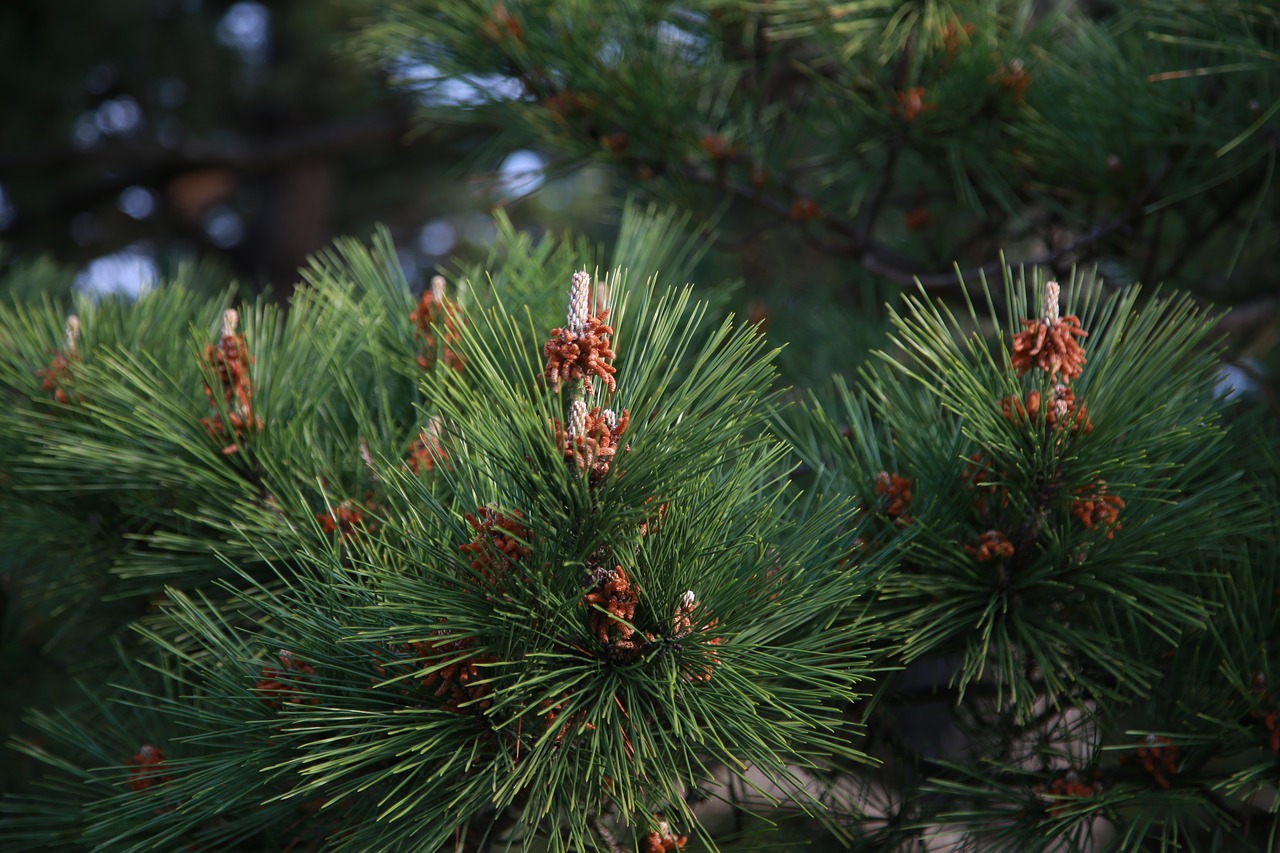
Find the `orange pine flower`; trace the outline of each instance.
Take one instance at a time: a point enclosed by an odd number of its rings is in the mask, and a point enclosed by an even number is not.
[[[237,334],[238,314],[233,308],[224,312],[222,335],[217,346],[207,345],[205,356],[207,362],[213,367],[221,385],[222,404],[227,410],[225,421],[220,415],[199,420],[212,437],[222,439],[226,436],[228,424],[234,441],[221,449],[224,455],[235,454],[240,448],[238,443],[253,432],[262,430],[265,424],[253,413],[253,393],[248,368],[253,360],[249,354],[242,334]],[[213,408],[219,410],[218,396],[208,384],[203,388]]]
[[[674,638],[682,639],[696,632],[705,634],[719,626],[719,617],[714,617],[700,625],[694,622],[692,614],[699,604],[693,591],[686,591],[677,605],[673,617],[672,629]],[[713,647],[723,645],[724,636],[716,636],[710,639],[703,638],[699,646],[704,658],[698,662],[686,663],[682,666],[682,673],[687,681],[694,684],[710,682],[716,667],[721,663],[719,656]]]
[[[431,287],[424,291],[418,303],[410,313],[410,321],[415,328],[415,334],[423,339],[425,347],[415,358],[424,370],[431,369],[437,362],[437,352],[446,365],[460,372],[464,367],[464,360],[451,348],[461,340],[460,327],[464,321],[461,317],[458,304],[447,299],[444,292],[446,281],[441,275],[432,277]]]
[[[684,593],[675,608],[672,625],[672,636],[679,638],[685,637],[694,630],[692,616],[693,611],[697,609],[699,603],[694,592],[690,590]]]
[[[311,676],[315,674],[314,667],[300,660],[291,652],[282,648],[278,653],[280,667],[264,666],[261,676],[254,689],[269,707],[280,709],[284,702],[318,704],[319,698],[304,699],[302,688],[298,680],[298,676]]]
[[[654,535],[659,531],[665,518],[668,506],[668,503],[660,503],[657,508],[656,513],[640,523],[639,529],[640,535],[646,537]],[[656,497],[652,496],[645,500],[646,506],[654,501]]]
[[[817,204],[811,199],[807,197],[801,197],[794,199],[791,205],[789,214],[791,221],[802,222],[806,222],[818,219],[821,215],[821,210]]]
[[[1260,672],[1255,674],[1253,692],[1259,707],[1250,713],[1252,718],[1262,723],[1267,735],[1266,746],[1273,756],[1280,756],[1280,705],[1266,688],[1267,682],[1266,675]]]
[[[438,655],[443,652],[450,656],[449,664],[422,677],[421,682],[422,687],[429,689],[434,687],[433,695],[444,700],[445,708],[455,712],[481,714],[491,706],[492,685],[483,682],[486,668],[498,661],[494,655],[471,653],[466,651],[477,642],[471,637],[463,639],[445,639],[429,644],[431,654]]]
[[[567,429],[557,420],[553,419],[552,424],[556,442],[561,448],[566,460],[575,464],[579,470],[587,470],[593,485],[599,483],[607,474],[620,446],[624,452],[629,451],[631,446],[618,444],[629,424],[629,410],[624,408],[620,417],[610,409],[601,409],[598,405],[588,410],[584,401],[578,400],[571,405],[571,418]]]
[[[1110,540],[1122,526],[1118,522],[1119,512],[1125,507],[1125,501],[1117,496],[1107,494],[1107,487],[1105,481],[1099,480],[1094,484],[1080,488],[1075,493],[1081,496],[1071,500],[1071,513],[1089,530],[1100,527],[1106,531],[1106,538]]]
[[[737,148],[729,142],[723,135],[708,133],[702,136],[700,144],[705,153],[714,160],[726,160],[736,156]]]
[[[1001,531],[992,529],[982,533],[979,537],[978,546],[964,545],[962,550],[975,557],[978,563],[988,562],[998,558],[1008,558],[1013,556],[1015,552],[1014,547],[1006,535]]]
[[[1014,336],[1011,358],[1012,365],[1020,377],[1034,366],[1044,370],[1053,382],[1060,373],[1064,383],[1079,376],[1086,361],[1083,349],[1075,339],[1085,337],[1089,334],[1081,328],[1079,319],[1074,315],[1060,317],[1058,303],[1059,288],[1056,282],[1047,282],[1045,289],[1043,317],[1037,320],[1021,320],[1026,329]]]
[[[961,28],[956,26],[958,21],[949,21],[943,33],[945,51],[949,54],[955,54],[962,43],[967,43],[976,31],[974,23],[965,23]]]
[[[77,316],[73,314],[68,316],[65,327],[65,340],[63,350],[55,351],[48,368],[35,370],[35,375],[41,379],[41,386],[44,391],[52,392],[56,401],[65,405],[74,400],[79,403],[82,399],[81,395],[67,390],[74,379],[72,364],[79,360],[78,341],[80,329],[80,322]]]
[[[395,682],[401,695],[409,699],[416,699],[415,691],[426,691],[432,698],[442,700],[444,709],[461,714],[483,714],[492,704],[492,686],[485,677],[487,669],[498,660],[494,655],[472,651],[477,641],[474,637],[457,637],[444,628],[432,632],[433,639],[378,647],[373,650],[375,678],[371,681],[376,688],[388,675],[388,669],[430,668],[430,671],[411,679],[401,678]]]
[[[1027,392],[1025,402],[1015,397],[1006,397],[1001,400],[1002,415],[1011,423],[1032,422],[1040,419],[1053,430],[1068,429],[1073,432],[1088,434],[1094,428],[1088,417],[1086,409],[1083,405],[1077,406],[1074,393],[1064,384],[1055,385],[1053,402],[1049,405],[1041,407],[1041,392],[1034,390]]]
[[[512,16],[501,3],[495,3],[492,7],[490,14],[485,20],[481,28],[481,34],[485,39],[497,43],[510,39],[519,45],[523,45],[524,41],[523,31],[519,21]]]
[[[598,104],[598,99],[592,94],[563,90],[542,99],[541,103],[548,111],[552,120],[563,127],[569,128],[569,118],[590,113]]]
[[[980,516],[987,519],[993,509],[988,503],[988,496],[998,498],[999,507],[1004,508],[1009,504],[1010,491],[1008,486],[999,486],[990,481],[998,477],[990,461],[980,450],[971,455],[960,477],[970,490],[975,492],[974,499],[974,507]],[[1007,473],[1001,472],[998,479],[1007,479]]]
[[[411,444],[403,467],[417,475],[431,471],[439,464],[448,469],[448,456],[440,437],[440,417],[434,416],[428,420],[427,426],[414,440]]]
[[[603,148],[617,156],[623,156],[629,145],[629,135],[624,131],[618,131],[601,136],[600,142]]]
[[[144,744],[125,764],[130,767],[128,787],[134,791],[142,791],[157,785],[171,781],[172,777],[164,773],[163,766],[166,757],[160,749],[150,744]]]
[[[517,511],[510,515],[500,514],[494,506],[485,506],[477,509],[476,515],[467,514],[463,517],[476,533],[472,541],[458,547],[461,553],[471,555],[470,567],[491,584],[500,587],[509,568],[531,554],[531,549],[525,544],[530,538],[530,530],[520,522],[521,513]]]
[[[568,698],[568,694],[562,694],[562,698],[556,702],[549,700],[543,700],[537,705],[546,731],[558,729],[555,736],[555,744],[560,745],[570,730],[576,727],[586,731],[595,731],[597,727],[588,721],[587,709],[583,709],[569,715],[567,719],[560,723],[561,718],[564,714],[564,705]]]
[[[591,572],[596,584],[584,594],[582,601],[589,609],[587,614],[588,626],[592,634],[606,650],[610,658],[618,662],[629,662],[642,654],[650,639],[636,631],[632,624],[641,593],[619,564],[610,568],[598,566]]]
[[[903,217],[904,224],[909,230],[916,231],[922,230],[934,224],[937,219],[936,215],[926,206],[921,205],[905,213]]]
[[[1025,70],[1022,60],[1014,59],[991,76],[991,81],[1007,89],[1012,95],[1016,103],[1021,104],[1025,102],[1025,92],[1031,81],[1029,75]]]
[[[615,367],[610,363],[617,356],[608,343],[614,329],[605,323],[609,312],[606,308],[598,311],[594,317],[589,314],[590,292],[590,276],[583,271],[574,275],[567,321],[564,327],[551,329],[551,338],[544,343],[543,351],[546,362],[544,376],[558,390],[561,384],[581,380],[587,393],[593,392],[592,377],[597,377],[607,384],[611,391],[616,390]]]
[[[877,475],[874,486],[875,494],[881,498],[881,511],[900,526],[905,526],[913,519],[906,513],[913,499],[911,480],[903,476],[885,471],[881,471]]]
[[[1178,748],[1168,737],[1151,734],[1146,737],[1146,745],[1137,749],[1137,758],[1144,770],[1151,775],[1157,786],[1167,790],[1170,786],[1169,777],[1177,774],[1177,764]]]
[[[377,512],[377,506],[373,500],[373,492],[368,492],[363,504],[350,497],[327,511],[316,512],[316,518],[323,531],[328,534],[339,533],[342,539],[348,539],[362,532],[375,533],[380,525],[376,520],[367,518],[366,513]]]
[[[1056,778],[1045,793],[1051,798],[1057,800],[1068,799],[1080,799],[1094,796],[1102,790],[1101,784],[1089,784],[1080,780],[1074,771],[1069,771],[1066,775]],[[1057,817],[1068,807],[1067,803],[1060,802],[1049,808],[1049,814],[1053,817]]]
[[[35,375],[41,379],[41,386],[43,390],[53,392],[54,399],[63,404],[69,404],[72,398],[66,389],[74,379],[71,364],[76,355],[61,352],[55,352],[47,368],[35,370]],[[76,394],[77,401],[81,398]]]
[[[936,105],[929,103],[925,100],[926,88],[917,86],[903,91],[896,92],[895,96],[897,100],[896,108],[905,122],[912,122],[921,114],[934,109]]]
[[[687,836],[677,836],[671,828],[668,822],[658,815],[658,829],[648,833],[642,844],[641,853],[672,853],[684,849],[688,841]]]

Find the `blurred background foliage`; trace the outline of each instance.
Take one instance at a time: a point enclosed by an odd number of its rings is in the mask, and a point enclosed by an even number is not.
[[[801,348],[792,378],[807,382],[856,360],[856,336],[900,290],[922,285],[949,299],[958,293],[957,265],[969,281],[995,276],[1004,261],[1041,267],[1058,279],[1096,266],[1110,286],[1164,283],[1235,310],[1229,324],[1239,370],[1274,403],[1274,357],[1279,197],[1274,188],[1280,97],[1280,12],[1271,4],[1161,0],[1094,2],[1010,0],[933,0],[834,2],[811,0],[575,3],[401,0],[388,5],[357,42],[368,57],[397,56],[399,77],[423,93],[428,121],[446,114],[500,128],[494,144],[545,151],[553,173],[599,163],[634,191],[675,200],[716,226],[725,259],[745,281],[748,310]],[[463,111],[441,99],[453,86],[469,87],[476,95]],[[846,363],[833,365],[827,356],[836,329]]]
[[[568,230],[606,240],[629,193],[683,204],[718,241],[696,272],[703,285],[742,281],[733,307],[790,343],[783,375],[804,384],[849,367],[882,331],[881,306],[918,278],[944,296],[957,290],[952,265],[992,275],[1001,261],[1039,263],[1059,277],[1097,265],[1109,284],[1168,282],[1211,303],[1236,307],[1229,324],[1239,381],[1274,399],[1279,203],[1273,184],[1280,99],[1280,23],[1268,4],[1174,0],[925,0],[844,3],[813,0],[578,3],[386,0],[122,0],[116,3],[12,0],[0,8],[4,106],[0,121],[0,262],[9,268],[51,256],[65,272],[62,285],[129,291],[169,277],[180,267],[215,291],[230,277],[286,300],[307,257],[344,233],[366,237],[378,222],[389,226],[411,281],[421,286],[437,267],[464,268],[486,257],[498,235],[490,211],[503,206],[516,227],[537,236]]]
[[[0,5],[0,93],[0,244],[7,267],[51,256],[66,272],[64,290],[82,273],[85,286],[126,292],[169,277],[183,262],[202,261],[216,290],[232,275],[254,290],[269,285],[282,298],[288,295],[306,258],[343,233],[368,236],[379,221],[390,226],[407,267],[429,277],[431,267],[458,255],[481,258],[497,232],[487,212],[530,181],[519,174],[542,162],[534,153],[484,149],[496,127],[416,118],[420,98],[391,81],[393,61],[369,63],[354,56],[349,41],[384,5],[363,0],[309,0],[265,3],[204,0],[129,0],[81,3],[74,0],[16,0]],[[587,175],[518,208],[516,222],[535,229],[601,225],[583,210],[604,187],[602,176]]]

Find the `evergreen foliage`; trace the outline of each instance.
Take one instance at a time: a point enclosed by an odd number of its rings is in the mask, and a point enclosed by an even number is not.
[[[41,712],[32,719],[41,737],[17,746],[52,769],[51,793],[10,802],[4,837],[19,849],[60,843],[68,849],[281,849],[299,844],[362,850],[497,844],[571,850],[705,834],[692,811],[692,791],[725,799],[728,783],[765,788],[808,813],[824,811],[811,782],[834,761],[860,757],[843,712],[868,674],[859,601],[890,555],[839,565],[853,538],[841,502],[811,508],[788,483],[786,450],[768,427],[774,377],[763,338],[750,328],[708,321],[688,293],[632,284],[614,272],[594,287],[593,333],[608,349],[589,389],[585,377],[544,375],[547,330],[562,316],[570,252],[515,241],[494,278],[535,299],[516,308],[501,288],[470,280],[463,305],[436,289],[411,297],[384,236],[369,250],[348,242],[314,263],[287,316],[270,306],[196,300],[175,284],[132,303],[80,301],[65,340],[56,306],[13,307],[5,377],[16,402],[6,422],[16,440],[13,488],[42,516],[72,494],[104,504],[98,546],[67,570],[111,583],[116,595],[149,595],[150,610],[136,622],[144,641],[115,688],[93,687],[89,713]],[[672,221],[637,213],[647,257],[681,267],[692,244],[664,239]]]
[[[489,0],[400,0],[360,36],[370,57],[412,57],[440,71],[439,87],[484,81],[487,98],[462,110],[428,110],[429,119],[490,122],[506,131],[501,144],[548,150],[563,168],[590,161],[609,165],[625,184],[722,220],[729,243],[797,286],[785,267],[750,245],[786,234],[774,254],[788,256],[802,244],[839,262],[841,286],[848,288],[849,266],[897,287],[955,288],[951,265],[997,277],[1002,253],[1065,278],[1074,265],[1101,263],[1115,282],[1167,281],[1221,302],[1270,295],[1277,259],[1275,174],[1280,46],[1280,15],[1272,4],[1232,0],[1134,0],[1130,2],[1037,2],[1033,0],[915,0],[911,2],[796,0],[497,2]]]
[[[1276,591],[1276,445],[1266,432],[1226,417],[1207,316],[1184,297],[1108,289],[1091,273],[1057,286],[1038,273],[1006,278],[957,312],[920,294],[897,307],[886,349],[828,401],[788,406],[759,331],[717,318],[686,289],[634,283],[621,267],[689,270],[704,244],[683,236],[687,218],[631,207],[612,256],[579,240],[532,242],[502,221],[492,266],[412,294],[385,233],[369,247],[347,240],[313,261],[289,309],[195,295],[176,282],[130,303],[77,297],[71,306],[14,302],[4,309],[5,549],[29,559],[6,608],[9,625],[46,605],[67,622],[54,644],[76,654],[83,704],[33,710],[16,748],[33,778],[3,801],[0,848],[18,850],[322,849],[747,850],[772,842],[883,851],[917,844],[974,849],[1269,849],[1277,824]],[[602,277],[582,271],[606,257],[618,266]]]
[[[414,292],[387,231],[315,255],[287,306],[209,286],[212,270],[190,270],[133,302],[69,293],[70,276],[48,261],[9,268],[0,307],[0,673],[21,673],[3,713],[26,713],[0,766],[0,850],[230,850],[675,851],[679,850],[1270,851],[1280,846],[1280,451],[1275,428],[1221,387],[1222,320],[1196,297],[1261,295],[1274,267],[1277,14],[1263,3],[1175,0],[1059,5],[1007,0],[694,2],[402,0],[366,32],[360,45],[377,63],[424,64],[494,96],[451,108],[447,118],[504,127],[495,145],[538,144],[566,166],[599,159],[680,208],[627,206],[611,250],[579,237],[532,240],[499,211],[490,255]],[[909,294],[889,301],[888,334],[853,377],[816,388],[816,375],[854,360],[816,333],[781,357],[758,323],[726,317],[727,288],[692,290],[716,220],[745,244],[781,229]],[[834,308],[817,321],[845,344],[859,335]],[[805,260],[784,255],[786,289],[807,286]],[[798,394],[779,381],[779,364],[815,388]],[[1133,285],[1135,279],[1190,285],[1194,294]],[[1110,281],[1075,265],[1099,260]]]
[[[1119,849],[1267,850],[1274,844],[1276,746],[1268,681],[1277,638],[1274,603],[1277,587],[1274,440],[1223,425],[1212,351],[1204,346],[1210,321],[1183,296],[1143,298],[1133,289],[1108,294],[1094,275],[1073,279],[1059,310],[1057,284],[1006,279],[1007,310],[953,312],[920,296],[894,314],[893,351],[865,369],[855,390],[840,386],[836,408],[793,421],[792,437],[827,491],[864,496],[861,511],[877,519],[859,550],[898,549],[899,566],[876,590],[875,621],[893,629],[884,654],[903,668],[879,679],[877,699],[866,719],[869,752],[884,759],[883,772],[862,778],[856,798],[873,809],[864,825],[866,849],[893,849],[918,839],[975,850]]]

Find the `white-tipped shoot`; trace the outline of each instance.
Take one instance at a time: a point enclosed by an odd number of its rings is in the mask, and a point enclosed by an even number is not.
[[[69,356],[74,354],[77,350],[78,339],[80,332],[80,322],[77,315],[73,314],[67,316],[65,328],[65,353]]]
[[[570,407],[569,430],[570,437],[576,439],[586,439],[588,409],[586,403],[582,400],[574,400]]]
[[[1056,281],[1047,281],[1044,289],[1042,315],[1046,325],[1052,326],[1056,324],[1060,315],[1060,287]]]
[[[585,329],[590,307],[591,276],[585,271],[574,272],[572,280],[571,290],[566,322],[566,330],[580,335]]]

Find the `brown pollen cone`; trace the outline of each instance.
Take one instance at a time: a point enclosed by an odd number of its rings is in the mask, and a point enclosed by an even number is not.
[[[619,417],[610,410],[602,410],[598,405],[587,411],[584,405],[581,409],[581,423],[572,424],[568,430],[557,420],[552,421],[556,440],[561,447],[566,460],[576,465],[579,470],[589,471],[592,484],[600,482],[608,473],[620,446],[619,442],[630,422],[629,410],[624,409]],[[624,451],[629,450],[629,445],[620,445]]]
[[[647,644],[647,638],[637,632],[631,624],[640,598],[639,589],[635,587],[623,568],[618,565],[610,569],[600,569],[596,571],[597,581],[596,586],[584,595],[583,602],[589,607],[588,624],[592,633],[600,643],[608,649],[611,657],[624,662],[639,656]]]
[[[172,777],[164,773],[163,764],[166,757],[160,749],[150,744],[145,744],[125,763],[130,767],[128,787],[134,791],[142,791],[157,785],[171,781]]]
[[[964,551],[974,557],[979,563],[988,562],[995,559],[1012,557],[1015,551],[1014,547],[1008,538],[1001,530],[988,530],[979,536],[978,546],[963,545]]]
[[[510,515],[504,515],[491,506],[479,507],[475,515],[467,514],[464,518],[476,533],[472,541],[458,547],[461,552],[472,557],[470,567],[492,585],[501,586],[505,580],[507,569],[529,555],[532,551],[523,543],[528,541],[531,531],[519,521],[521,516],[518,511]]]
[[[1125,502],[1122,498],[1107,493],[1107,487],[1104,481],[1099,481],[1076,491],[1078,496],[1071,501],[1071,512],[1087,529],[1102,528],[1106,533],[1106,539],[1113,539],[1115,533],[1123,527],[1118,522],[1119,513],[1125,507]]]
[[[223,332],[218,344],[207,346],[205,356],[206,360],[214,369],[221,387],[222,404],[227,410],[225,421],[220,415],[199,420],[213,438],[225,439],[228,425],[234,441],[221,449],[224,456],[236,453],[240,448],[238,443],[250,434],[263,428],[263,421],[253,413],[253,392],[247,366],[252,363],[243,335],[235,333],[239,315],[231,308],[224,315]],[[219,409],[218,394],[207,384],[204,389],[212,407]]]
[[[362,532],[375,533],[379,526],[377,521],[366,517],[366,513],[376,511],[377,507],[370,492],[363,503],[351,498],[345,500],[328,511],[316,512],[316,518],[323,531],[328,534],[339,533],[342,538],[347,539]]]
[[[440,438],[429,428],[419,433],[410,445],[408,453],[405,459],[404,468],[411,471],[416,475],[432,471],[437,465],[441,465],[447,470],[449,466],[447,453]]]
[[[416,357],[419,366],[426,370],[435,366],[438,350],[444,363],[455,370],[463,371],[464,360],[451,348],[461,340],[460,328],[462,324],[458,304],[449,300],[444,294],[445,280],[440,276],[435,276],[429,289],[425,290],[409,317],[417,335],[423,339],[425,347]]]
[[[319,698],[303,699],[303,691],[297,680],[297,676],[309,676],[315,674],[314,667],[300,660],[288,650],[281,649],[278,654],[280,666],[264,666],[261,676],[254,689],[269,707],[280,709],[285,702],[296,703],[307,701],[311,704],[318,704]]]
[[[881,511],[900,526],[904,526],[910,523],[912,518],[907,512],[913,499],[912,484],[908,478],[895,473],[882,471],[877,474],[873,489],[880,499]]]
[[[608,309],[603,309],[594,316],[587,317],[580,333],[566,328],[551,329],[551,338],[544,343],[543,351],[546,362],[544,377],[558,389],[561,384],[582,380],[587,391],[592,392],[592,377],[597,377],[607,385],[611,391],[616,390],[616,382],[613,375],[617,369],[610,363],[617,355],[610,346],[609,338],[614,332],[613,328],[605,323],[608,313]]]
[[[47,368],[36,370],[35,375],[41,379],[41,386],[44,391],[51,392],[58,403],[82,402],[82,395],[68,389],[74,379],[72,364],[79,361],[78,341],[80,333],[80,322],[77,315],[72,314],[67,317],[65,328],[65,343],[63,349],[55,352]]]

